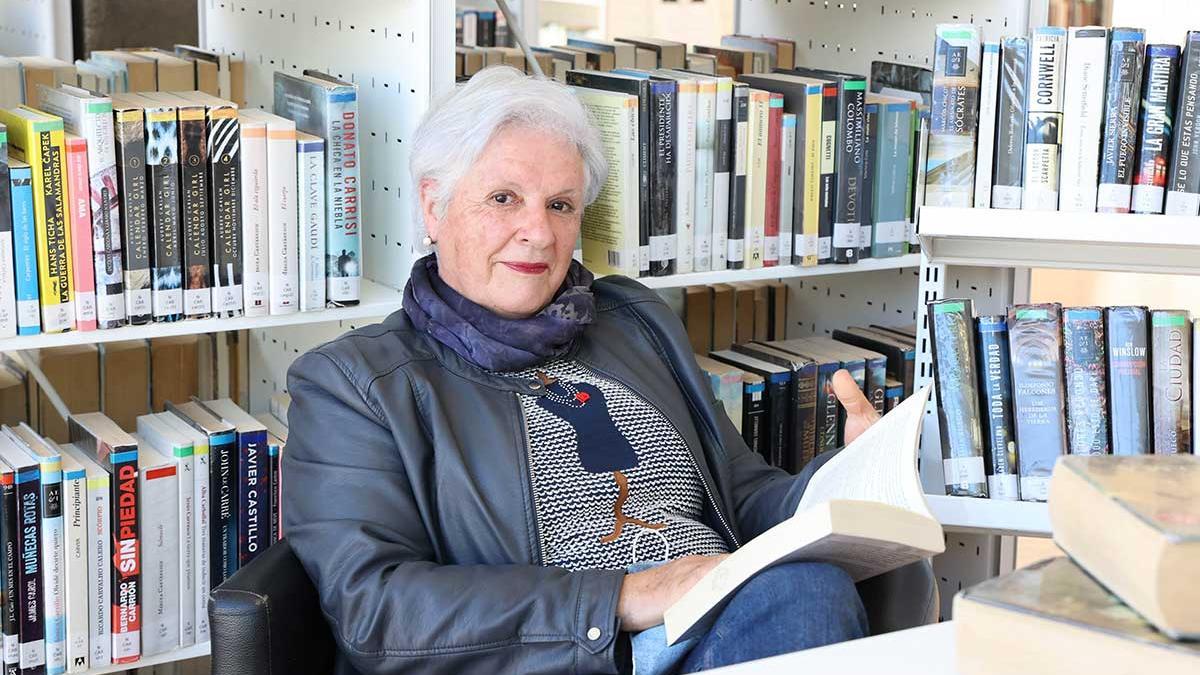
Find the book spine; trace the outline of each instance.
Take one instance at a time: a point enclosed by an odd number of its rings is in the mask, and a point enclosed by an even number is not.
[[[1200,158],[1200,130],[1197,126],[1200,115],[1200,31],[1190,31],[1187,36],[1182,56],[1175,119],[1175,127],[1170,167],[1171,171],[1164,211],[1166,215],[1178,215],[1193,216],[1200,215],[1200,173],[1194,165]]]
[[[176,450],[174,457],[178,477],[176,482],[178,498],[175,504],[177,544],[174,554],[176,559],[177,609],[177,621],[179,628],[179,646],[186,647],[194,645],[196,641],[195,568],[196,556],[195,516],[195,482],[194,477],[195,463],[191,448],[187,447],[182,451]]]
[[[874,406],[877,413],[881,415],[885,412],[885,405],[887,382],[887,361],[886,357],[867,359],[865,373],[865,386],[864,393]]]
[[[267,133],[265,124],[261,123],[241,125],[241,178],[243,266],[244,312],[247,317],[264,316],[269,313],[268,231],[267,178]]]
[[[834,392],[832,382],[834,374],[840,369],[840,364],[834,363],[823,363],[818,365],[817,376],[817,398],[816,415],[817,425],[815,454],[819,454],[837,449],[839,432],[839,413],[840,405]]]
[[[1112,451],[1113,455],[1137,455],[1150,453],[1152,446],[1150,420],[1149,316],[1145,307],[1109,307],[1105,309],[1106,331],[1106,347]]]
[[[795,382],[795,418],[792,422],[796,428],[791,456],[790,472],[797,473],[815,457],[817,445],[817,417],[818,395],[817,382],[818,368],[815,363],[809,363],[794,371],[793,378]]]
[[[880,104],[870,103],[864,106],[864,137],[862,167],[863,165],[863,178],[859,192],[860,196],[860,219],[857,254],[859,259],[874,257],[872,249],[875,231],[875,185],[878,168],[878,154],[880,126]]]
[[[34,153],[27,153],[33,172],[33,184],[35,195],[35,222],[37,230],[39,284],[43,332],[52,333],[70,330],[75,327],[75,318],[71,272],[71,254],[69,220],[69,207],[67,201],[64,135],[60,129],[35,133],[35,138],[38,145]]]
[[[297,197],[297,170],[296,139],[294,126],[267,124],[267,138],[268,267],[270,276],[268,284],[270,314],[289,314],[299,311],[299,257],[300,245]]]
[[[767,141],[764,214],[763,267],[778,266],[781,261],[782,250],[781,237],[781,220],[780,197],[782,180],[783,128],[783,95],[771,94],[768,103],[768,124],[766,132]]]
[[[146,164],[148,169],[150,206],[149,226],[151,239],[152,301],[154,320],[158,322],[170,322],[183,319],[182,255],[180,243],[178,124],[173,110],[161,111],[146,110]]]
[[[694,271],[713,271],[713,211],[716,128],[716,92],[715,83],[701,83],[697,96],[695,177],[694,238]]]
[[[357,91],[343,90],[329,95],[329,128],[327,134],[327,174],[331,188],[327,196],[329,230],[326,249],[328,258],[326,272],[329,276],[328,300],[337,306],[355,305],[359,302],[362,267],[361,233],[362,205],[359,176],[358,108]]]
[[[696,172],[697,93],[695,83],[677,82],[674,161],[676,166],[675,201],[675,224],[677,236],[677,250],[676,273],[688,273],[695,270]]]
[[[204,318],[212,314],[212,281],[210,277],[212,260],[209,223],[210,219],[207,127],[203,108],[180,108],[178,117],[182,251],[182,268],[184,272],[183,308],[186,318]]]
[[[1179,48],[1174,45],[1148,45],[1146,53],[1141,105],[1141,119],[1130,209],[1135,213],[1163,214],[1168,171],[1178,80]]]
[[[178,506],[176,466],[165,466],[141,470],[138,480],[140,490],[139,517],[141,521],[142,539],[140,566],[145,580],[142,597],[143,623],[145,629],[142,636],[141,656],[149,657],[178,648],[180,632],[178,605],[179,599],[178,576],[178,534],[175,522]]]
[[[130,324],[139,325],[147,323],[152,319],[152,310],[147,173],[144,166],[146,149],[143,117],[140,110],[122,110],[115,112],[116,161],[117,187],[120,221],[124,228],[123,252],[126,316]]]
[[[908,246],[906,232],[907,223],[906,206],[909,199],[912,136],[911,131],[913,108],[912,103],[882,105],[879,123],[878,146],[875,156],[877,169],[874,182],[872,256],[877,257],[894,257],[906,254]]]
[[[1103,116],[1105,69],[1107,57],[1108,31],[1104,27],[1070,28],[1066,58],[1066,69],[1064,83],[1061,176],[1059,202],[1060,210],[1078,212],[1094,212],[1096,208],[1100,154],[1101,128]]]
[[[209,179],[212,252],[212,309],[217,316],[233,317],[242,315],[244,300],[243,291],[242,190],[241,134],[235,109],[229,105],[207,109],[207,153],[211,174]]]
[[[1042,27],[1034,30],[1031,42],[1031,63],[1027,120],[1023,197],[1022,208],[1028,210],[1057,210],[1061,151],[1063,81],[1067,41],[1065,29],[1054,27]]]
[[[652,81],[650,85],[652,94],[652,147],[651,168],[652,216],[650,234],[650,276],[663,276],[675,273],[678,254],[678,235],[675,217],[676,207],[676,183],[678,170],[676,139],[673,130],[677,104],[677,94],[675,82]]]
[[[766,382],[745,382],[742,405],[743,415],[741,429],[744,440],[750,450],[765,457],[766,447],[766,433],[764,428],[766,420]]]
[[[100,329],[116,328],[126,324],[126,307],[122,255],[122,235],[119,182],[117,176],[112,104],[108,101],[85,103],[85,113],[83,117],[83,130],[87,143],[89,178],[89,205],[92,225],[91,238],[94,260],[97,324]]]
[[[1006,316],[1001,315],[979,317],[976,326],[981,403],[988,424],[983,437],[985,448],[985,461],[989,496],[994,499],[1019,500],[1019,489],[1017,471],[1017,448],[1014,431],[1009,345]]]
[[[914,146],[913,157],[915,161],[913,172],[911,208],[909,212],[908,224],[906,228],[910,252],[920,252],[921,248],[916,226],[916,222],[919,211],[919,207],[925,203],[926,195],[927,175],[930,123],[930,114],[928,110],[920,110],[914,114]]]
[[[727,269],[729,260],[728,251],[731,199],[731,174],[733,166],[734,141],[733,102],[733,88],[731,83],[719,81],[717,85],[712,208],[712,270],[717,271]]]
[[[1011,37],[1003,39],[999,94],[997,108],[996,137],[992,182],[991,208],[1017,209],[1021,207],[1024,164],[1025,160],[1029,49],[1029,40],[1025,37]]]
[[[1095,307],[1063,309],[1064,372],[1065,376],[1068,449],[1071,454],[1109,454],[1109,426],[1107,402],[1107,384],[1104,328],[1102,310]]]
[[[862,193],[864,158],[864,135],[866,82],[862,79],[842,79],[839,88],[839,119],[837,143],[837,168],[833,234],[833,263],[850,263],[857,260],[862,212]]]
[[[19,567],[21,542],[18,509],[18,495],[13,470],[7,469],[0,477],[0,552],[3,562],[0,572],[3,576],[3,587],[6,591],[6,600],[0,608],[0,625],[2,629],[4,675],[18,675],[20,664],[19,609],[22,603],[15,600],[19,596]]]
[[[1200,404],[1195,403],[1200,399],[1200,359],[1193,358],[1191,365],[1191,381],[1192,389],[1191,394],[1193,403],[1191,409],[1192,448],[1194,453],[1200,439],[1196,438],[1200,427]],[[1200,339],[1200,320],[1194,320],[1192,324],[1192,340],[1193,350]]]
[[[802,121],[798,118],[797,125],[796,193],[794,197],[798,206],[794,226],[796,237],[795,255],[802,266],[814,266],[818,264],[818,246],[820,213],[820,192],[821,124],[822,86],[810,85],[806,94]]]
[[[727,241],[727,263],[729,269],[743,269],[745,265],[746,201],[747,196],[746,173],[749,154],[748,150],[749,134],[749,89],[748,85],[734,85],[731,141],[733,145],[731,176],[729,227]]]
[[[1114,28],[1111,33],[1105,99],[1103,140],[1097,198],[1097,211],[1102,212],[1128,213],[1131,203],[1140,103],[1141,83],[1145,50],[1145,34],[1141,29]]]
[[[948,299],[928,303],[932,349],[946,491],[950,496],[986,497],[988,493],[984,463],[977,378],[975,373],[974,348],[973,308],[970,300]]]
[[[269,514],[270,496],[268,490],[270,484],[268,451],[265,432],[238,433],[239,454],[238,499],[238,567],[246,565],[269,545]]]
[[[1191,321],[1187,312],[1178,310],[1152,310],[1151,315],[1151,372],[1153,427],[1153,446],[1155,454],[1191,454],[1191,406],[1190,395]]]
[[[237,512],[238,492],[238,447],[236,433],[230,432],[211,435],[209,439],[210,457],[210,484],[209,493],[213,506],[210,524],[210,556],[211,564],[210,588],[215,588],[235,573],[238,567],[238,516]]]
[[[839,87],[834,83],[829,83],[822,88],[820,163],[820,216],[818,224],[818,265],[833,262],[833,247],[836,188],[839,129]]]
[[[195,534],[195,542],[194,546],[196,561],[194,568],[195,580],[193,584],[195,596],[194,607],[195,611],[196,643],[203,643],[210,640],[210,634],[207,611],[208,594],[210,589],[211,543],[210,525],[212,500],[210,490],[210,455],[208,445],[204,444],[194,448],[194,489],[193,530]]]
[[[973,203],[976,132],[978,125],[980,65],[980,36],[978,27],[967,24],[939,24],[936,31],[935,54],[928,154],[926,168],[924,204],[937,206],[970,207]]]
[[[298,182],[297,191],[300,213],[299,220],[303,235],[301,253],[300,284],[300,311],[316,311],[324,308],[326,295],[325,254],[325,185],[323,143],[318,141],[311,143],[298,143],[297,148]]]
[[[785,113],[782,120],[782,134],[779,199],[779,224],[780,264],[791,265],[799,262],[795,246],[795,217],[798,205],[795,200],[796,170],[796,157],[797,137],[796,114]]]
[[[268,547],[281,539],[281,484],[280,479],[281,445],[272,442],[268,447],[268,472],[269,478],[268,493],[271,505],[270,512],[270,528],[267,543]]]
[[[1000,42],[984,42],[981,71],[978,143],[975,172],[974,201],[974,208],[990,208],[992,193],[992,170],[995,153],[995,148],[1000,65]]]
[[[18,329],[16,295],[16,278],[13,254],[13,214],[11,194],[11,178],[7,158],[7,140],[5,131],[0,129],[0,175],[0,338],[15,337]]]
[[[64,474],[63,489],[64,497],[65,549],[65,599],[67,672],[81,672],[89,668],[88,641],[88,601],[87,510],[86,477],[83,469]]]
[[[22,671],[45,672],[46,658],[46,631],[44,609],[43,570],[40,552],[42,548],[40,474],[38,469],[33,468],[17,472],[15,477],[18,505],[19,541],[18,588],[16,595],[19,599],[19,663]]]
[[[785,468],[790,445],[790,436],[788,423],[792,408],[792,391],[790,373],[770,377],[767,387],[768,421],[767,460],[774,467]]]
[[[141,653],[142,610],[140,549],[142,544],[140,530],[140,493],[138,482],[137,449],[110,453],[109,457],[111,482],[110,502],[113,506],[110,511],[113,547],[111,596],[112,612],[112,663],[117,664],[137,661]]]
[[[866,371],[866,363],[864,359],[854,359],[840,361],[840,367],[849,373],[865,396],[871,401],[867,382]],[[844,406],[838,406],[838,446],[844,446],[846,442],[844,435],[847,417],[847,412]]]
[[[87,478],[87,507],[88,605],[89,609],[88,624],[88,635],[90,666],[94,669],[110,665],[112,661],[113,636],[112,631],[112,606],[110,602],[112,579],[111,555],[110,490],[110,477],[106,474]]]
[[[1020,495],[1024,501],[1047,501],[1050,476],[1057,458],[1067,451],[1064,417],[1064,399],[1061,313],[1058,304],[1019,305],[1009,310],[1010,352],[1011,356],[1015,422],[1019,452]]]
[[[750,117],[748,147],[747,172],[745,251],[745,269],[762,268],[765,256],[767,185],[768,149],[770,126],[769,92],[752,89],[750,93]]]
[[[41,504],[42,554],[45,644],[47,672],[53,675],[65,672],[67,663],[66,659],[65,528],[63,509],[63,493],[61,461],[56,458],[41,462]]]
[[[78,330],[88,331],[97,329],[97,315],[94,266],[92,243],[92,218],[90,209],[89,178],[86,141],[78,136],[69,136],[65,144],[65,166],[72,249],[71,271],[74,290],[75,326]]]
[[[36,233],[34,214],[31,168],[25,166],[10,168],[10,178],[13,224],[13,248],[16,300],[17,335],[33,335],[41,332],[40,309],[38,285]]]

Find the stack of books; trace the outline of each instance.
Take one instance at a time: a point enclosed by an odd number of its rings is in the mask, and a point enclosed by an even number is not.
[[[1074,456],[1061,458],[1052,478],[1049,508],[1054,540],[1069,557],[1052,558],[963,590],[954,598],[953,613],[957,639],[957,667],[961,675],[997,675],[1014,672],[1051,675],[1076,671],[1104,675],[1150,672],[1177,675],[1200,672],[1200,588],[1188,574],[1200,565],[1200,457],[1182,456]]]
[[[945,299],[927,304],[947,495],[1046,501],[1053,467],[1061,455],[1093,455],[1194,454],[1195,410],[1191,402],[1197,394],[1192,342],[1200,326],[1183,310],[1151,310],[1139,306],[1063,307],[1054,303],[1013,306],[1005,315],[975,316],[970,299]]]

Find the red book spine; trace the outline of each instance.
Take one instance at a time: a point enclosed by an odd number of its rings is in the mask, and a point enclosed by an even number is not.
[[[782,129],[783,111],[783,94],[771,93],[769,104],[769,126],[768,130],[766,194],[764,233],[765,233],[763,267],[778,266],[780,254],[780,209]]]
[[[95,286],[95,262],[93,256],[93,240],[90,177],[87,156],[87,144],[84,138],[72,135],[66,137],[66,165],[72,249],[71,269],[75,296],[76,328],[82,331],[94,330],[98,327]]]

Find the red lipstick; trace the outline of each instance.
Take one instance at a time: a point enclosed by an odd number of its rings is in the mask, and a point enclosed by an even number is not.
[[[542,263],[503,262],[503,264],[510,269],[519,273],[533,275],[540,274],[548,270],[548,264]]]

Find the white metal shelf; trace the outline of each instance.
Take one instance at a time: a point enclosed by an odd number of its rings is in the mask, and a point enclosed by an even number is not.
[[[1083,269],[1152,273],[1200,274],[1200,218],[1156,215],[1027,211],[1017,210],[926,207],[920,209],[918,232],[925,255],[934,264],[1009,267]]]
[[[853,264],[829,264],[806,267],[791,265],[748,269],[688,273],[657,277],[639,277],[638,281],[651,288],[659,289],[718,283],[809,277],[818,277],[842,274],[917,267],[920,265],[920,254],[909,254],[903,256],[887,258],[867,258]]]
[[[248,329],[271,328],[385,316],[401,307],[402,291],[369,280],[363,279],[360,286],[360,303],[355,306],[325,309],[318,311],[256,317],[216,318],[187,320],[165,323],[155,323],[104,330],[82,331],[24,336],[0,339],[0,351],[11,351],[96,343]]]
[[[1050,537],[1051,533],[1047,502],[1012,501],[983,498],[959,497],[927,494],[926,498],[935,517],[947,531],[989,534]]]
[[[116,673],[121,673],[151,666],[202,657],[210,655],[210,642],[204,642],[189,647],[166,652],[149,657],[145,657],[133,663],[118,664],[82,671],[81,675],[100,675]]]

